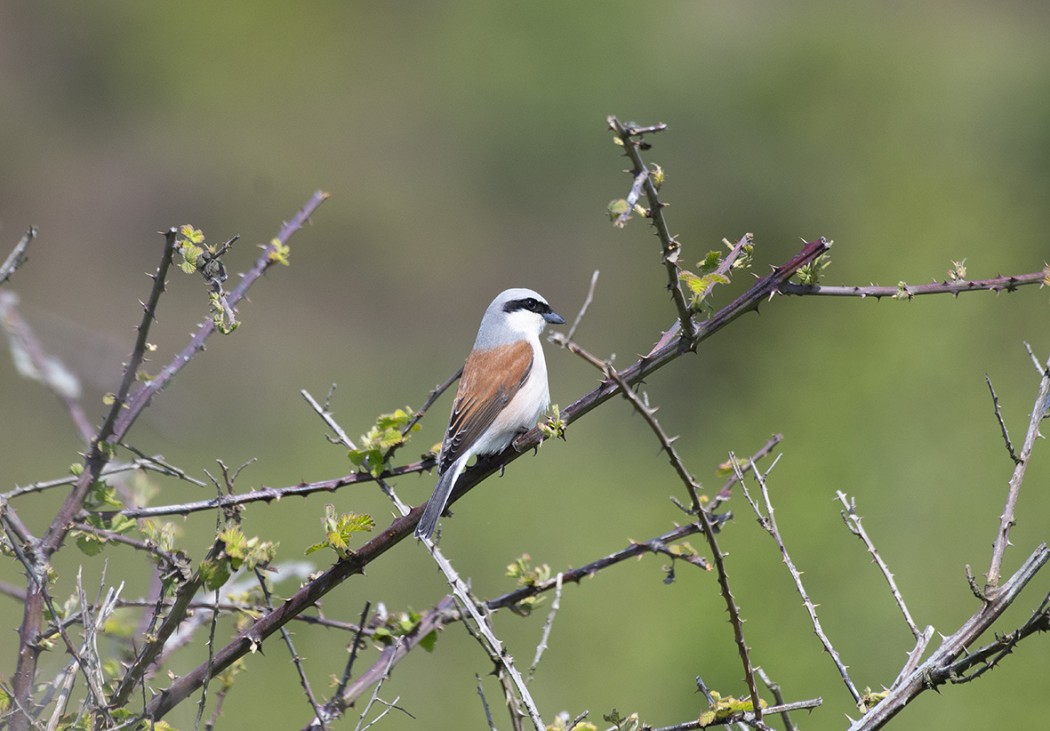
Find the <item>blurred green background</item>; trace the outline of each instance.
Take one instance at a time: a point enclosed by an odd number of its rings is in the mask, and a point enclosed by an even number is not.
[[[601,270],[595,303],[576,337],[590,351],[628,365],[673,321],[656,242],[641,220],[616,231],[604,208],[631,184],[604,117],[670,124],[647,157],[666,169],[667,214],[690,262],[748,231],[756,234],[759,275],[820,234],[836,241],[828,284],[943,280],[952,260],[965,259],[971,278],[1040,270],[1046,258],[1046,202],[1050,194],[1050,8],[1038,3],[589,3],[6,3],[0,9],[0,246],[5,254],[30,224],[41,229],[30,260],[9,285],[44,343],[82,377],[88,414],[101,415],[101,394],[115,388],[162,243],[156,231],[191,222],[215,241],[242,235],[227,265],[241,270],[316,188],[333,196],[292,243],[291,263],[253,288],[237,333],[212,343],[139,420],[132,442],[194,473],[258,458],[240,477],[239,490],[339,476],[349,465],[298,394],[304,387],[320,398],[335,381],[335,416],[356,437],[383,411],[414,405],[462,363],[487,302],[509,285],[535,287],[570,321],[582,304],[592,270]],[[1022,342],[1050,354],[1046,291],[1029,288],[1014,294],[924,298],[910,302],[780,298],[658,374],[645,387],[693,472],[712,490],[728,450],[750,454],[775,431],[786,435],[771,484],[781,530],[829,633],[860,687],[890,684],[913,643],[879,575],[839,517],[834,491],[852,494],[919,623],[949,634],[976,608],[963,571],[985,572],[1011,469],[983,378],[992,377],[1014,440],[1021,441],[1038,381]],[[503,568],[524,551],[558,571],[666,531],[681,516],[667,497],[686,497],[642,421],[619,399],[571,427],[567,442],[550,443],[459,503],[441,545],[482,598],[511,589]],[[742,674],[714,577],[679,566],[677,582],[664,586],[663,560],[650,556],[566,588],[547,652],[531,687],[545,716],[588,709],[595,723],[613,707],[660,726],[694,718],[704,706],[693,677],[726,694],[744,694]],[[856,711],[814,636],[773,543],[756,525],[744,500],[735,500],[723,544],[755,661],[780,682],[789,700],[823,696],[825,707],[798,720],[804,729],[840,728]],[[482,674],[489,704],[500,706],[489,662],[460,627],[451,628],[432,654],[412,653],[381,691],[416,717],[390,712],[381,728],[485,728],[473,674]],[[1032,727],[1046,686],[1046,641],[1034,637],[979,683],[925,695],[898,719],[895,728]],[[43,388],[20,379],[6,356],[0,364],[2,489],[64,474],[80,448],[63,409]],[[395,611],[432,607],[447,589],[421,548],[406,542],[324,600],[325,614],[354,622],[367,600]],[[312,717],[285,650],[275,638],[248,665],[228,699],[218,728],[299,727]],[[297,560],[318,537],[325,502],[387,521],[393,509],[372,487],[248,509],[244,531],[281,541],[279,560]],[[182,344],[207,307],[202,281],[173,274],[154,335],[158,368]],[[1048,533],[1047,455],[1037,451],[1022,497],[1006,569],[1012,571]],[[321,696],[345,663],[345,634],[297,626],[295,640]],[[564,407],[594,386],[597,374],[574,356],[547,346],[552,398]],[[66,550],[58,567],[67,583],[79,562],[96,581],[107,558],[135,596],[147,586],[136,557],[114,547],[93,560]],[[499,615],[496,628],[524,667],[532,659],[545,611],[526,619]],[[443,399],[402,457],[409,461],[440,438],[449,400]],[[1022,623],[1050,585],[1045,571],[1003,621],[1003,631]],[[43,530],[58,495],[17,504],[32,530]],[[186,546],[201,551],[215,524],[203,513],[184,522]],[[413,504],[429,496],[433,477],[400,480],[397,491]],[[166,482],[159,502],[181,502],[213,494]],[[178,657],[176,673],[194,666],[206,653],[203,634]],[[14,671],[15,634],[0,640],[5,674]],[[0,598],[6,629],[18,626],[20,606]],[[167,719],[180,728],[193,727],[193,702]],[[0,579],[20,583],[19,567],[7,562]]]

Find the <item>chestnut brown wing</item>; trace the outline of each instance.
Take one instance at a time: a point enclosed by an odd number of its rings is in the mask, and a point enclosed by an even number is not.
[[[442,446],[440,461],[440,472],[444,472],[477,441],[519,390],[527,379],[533,365],[533,350],[528,342],[522,341],[514,344],[473,351],[466,361],[455,399],[449,425]]]

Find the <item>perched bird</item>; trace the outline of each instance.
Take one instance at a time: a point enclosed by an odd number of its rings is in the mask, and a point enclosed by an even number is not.
[[[473,349],[465,363],[439,456],[439,480],[415,530],[416,537],[430,538],[446,506],[455,484],[471,457],[498,453],[505,449],[518,434],[532,428],[549,404],[547,370],[539,337],[546,323],[562,324],[566,321],[553,310],[542,296],[530,289],[514,288],[500,293],[488,307],[482,320]]]

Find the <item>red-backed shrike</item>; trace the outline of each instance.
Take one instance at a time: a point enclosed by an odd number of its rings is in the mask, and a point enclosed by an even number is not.
[[[517,288],[503,291],[489,305],[482,320],[473,349],[465,363],[439,457],[439,480],[415,530],[416,537],[428,538],[432,535],[459,476],[472,456],[499,453],[507,447],[518,434],[532,428],[549,405],[547,370],[539,337],[547,323],[562,324],[566,321],[552,310],[544,298],[532,290]]]

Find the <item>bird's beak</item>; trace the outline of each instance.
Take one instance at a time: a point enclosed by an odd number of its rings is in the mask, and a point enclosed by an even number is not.
[[[556,325],[565,324],[565,319],[560,315],[554,311],[550,311],[543,315],[544,320],[548,323]]]

